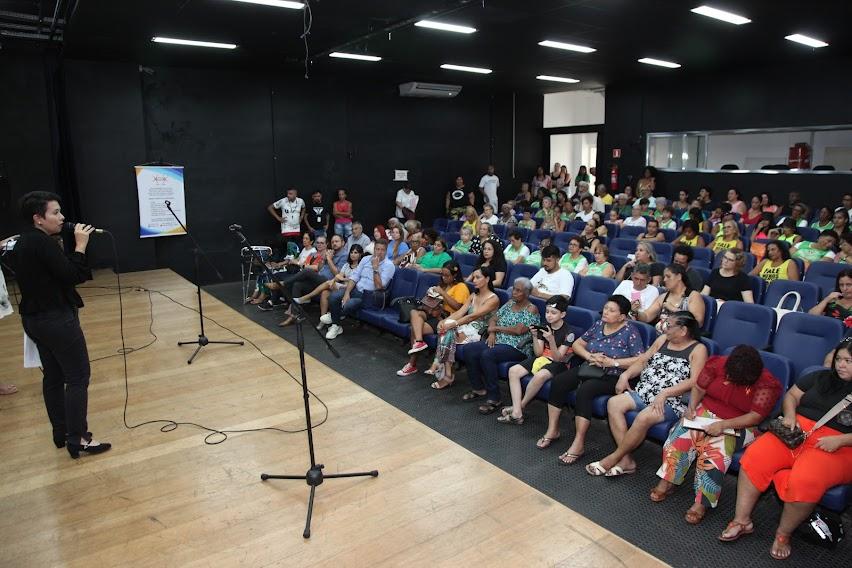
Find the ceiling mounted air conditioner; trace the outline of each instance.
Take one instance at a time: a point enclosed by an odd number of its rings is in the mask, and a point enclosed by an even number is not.
[[[398,85],[400,96],[407,97],[421,97],[448,98],[457,96],[461,92],[462,87],[458,85],[439,84],[433,83],[411,82]]]

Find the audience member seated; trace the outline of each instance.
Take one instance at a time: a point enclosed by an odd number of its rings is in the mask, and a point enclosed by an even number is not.
[[[648,309],[638,311],[636,319],[643,322],[655,324],[657,331],[662,334],[666,322],[670,315],[679,311],[688,311],[693,314],[699,325],[703,325],[705,314],[705,305],[700,293],[689,286],[685,268],[677,264],[671,264],[664,270],[663,283],[667,293],[658,297]]]
[[[535,214],[535,219],[552,219],[553,215],[553,199],[549,195],[545,195],[540,202],[540,207]]]
[[[721,251],[735,248],[742,249],[744,248],[743,242],[740,237],[739,225],[734,220],[727,220],[722,223],[722,230],[708,246],[716,253]]]
[[[336,338],[344,332],[340,324],[342,316],[356,313],[364,305],[370,307],[383,306],[385,302],[385,296],[387,288],[395,272],[396,268],[392,261],[387,258],[388,241],[384,239],[377,239],[374,243],[374,254],[363,258],[356,269],[351,274],[344,289],[332,292],[329,298],[330,312],[323,315],[320,319],[320,323],[329,326],[326,337],[331,340]]]
[[[481,222],[475,208],[473,206],[469,206],[465,208],[463,220],[462,228],[469,228],[474,235],[478,234],[479,228]]]
[[[508,270],[506,261],[504,257],[502,249],[494,241],[488,240],[483,245],[475,268],[490,267],[494,272],[492,285],[498,287],[502,285]],[[471,273],[465,280],[469,282],[473,282],[474,273]]]
[[[494,207],[490,203],[486,203],[483,207],[483,212],[479,219],[481,223],[483,222],[491,224],[492,226],[501,222],[495,213]]]
[[[559,263],[561,268],[574,273],[579,273],[588,267],[588,262],[586,258],[582,253],[583,245],[583,239],[577,236],[569,238],[568,245],[568,251],[561,258]]]
[[[840,252],[835,257],[835,263],[841,263],[852,264],[852,233],[847,232],[840,236],[839,245]]]
[[[665,242],[665,235],[660,230],[659,221],[654,218],[648,218],[646,221],[646,230],[637,236],[637,240],[642,241],[661,242]]]
[[[447,247],[446,243],[442,237],[437,237],[432,244],[432,250],[427,252],[418,258],[414,264],[409,266],[413,269],[424,272],[441,273],[444,265],[452,259],[447,251]]]
[[[812,262],[827,261],[833,262],[836,255],[833,251],[837,244],[838,238],[837,234],[831,230],[826,230],[819,234],[817,242],[801,241],[792,247],[790,251],[792,257],[804,261],[807,268]]]
[[[433,365],[425,372],[439,379],[430,384],[431,388],[440,390],[451,386],[454,381],[453,366],[455,362],[456,345],[479,342],[488,329],[488,323],[499,306],[499,299],[494,290],[494,271],[491,267],[485,266],[472,272],[474,291],[458,309],[437,324],[438,343]]]
[[[748,227],[752,227],[758,223],[762,217],[763,213],[763,210],[761,202],[761,197],[756,195],[751,200],[749,209],[744,212],[741,217],[742,224]]]
[[[501,416],[497,419],[500,423],[519,425],[524,422],[523,411],[529,402],[534,399],[543,384],[556,375],[566,370],[570,350],[575,338],[564,321],[569,301],[563,296],[557,295],[550,298],[546,303],[545,314],[546,328],[537,323],[531,327],[533,354],[524,361],[510,368],[508,376],[512,405],[502,408]],[[522,391],[521,379],[532,372],[533,378]]]
[[[384,226],[380,224],[375,226],[373,230],[373,240],[369,242],[364,248],[364,255],[372,255],[374,252],[374,245],[376,240],[387,240],[387,234],[388,232]],[[354,233],[354,224],[353,226],[353,235]]]
[[[714,209],[714,203],[712,199],[712,189],[706,185],[700,187],[696,201],[699,201],[699,209]]]
[[[729,188],[727,195],[727,201],[731,207],[731,211],[738,214],[742,216],[746,213],[746,205],[742,199],[739,191],[735,188]]]
[[[609,260],[609,249],[606,245],[600,244],[594,252],[594,262],[590,264],[579,272],[582,276],[598,276],[608,278],[614,278],[616,271],[614,265]]]
[[[821,232],[835,229],[834,228],[834,224],[832,220],[833,215],[833,211],[831,208],[823,206],[818,210],[818,218],[809,226]]]
[[[749,274],[759,276],[768,284],[777,279],[796,280],[800,279],[798,267],[791,259],[790,254],[786,247],[782,245],[777,241],[772,241],[765,246],[766,258],[759,263]]]
[[[623,226],[627,227],[628,226],[646,227],[647,222],[647,218],[643,216],[641,207],[634,205],[631,210],[631,215],[623,220]]]
[[[852,317],[852,269],[845,269],[837,274],[835,290],[827,295],[821,302],[809,310],[809,313],[813,315],[823,315],[842,321],[847,328],[852,328],[852,326],[846,323],[847,319]]]
[[[615,386],[622,371],[634,363],[644,350],[642,341],[636,330],[628,320],[630,302],[621,296],[611,296],[604,305],[601,318],[573,344],[574,355],[584,360],[581,365],[562,372],[552,379],[548,403],[548,429],[537,443],[538,447],[544,449],[560,438],[559,419],[569,393],[576,390],[575,409],[575,436],[569,447],[558,459],[566,466],[575,463],[584,453],[585,437],[591,422],[594,399],[599,396],[615,394]]]
[[[575,218],[577,220],[581,220],[585,222],[589,222],[593,219],[595,211],[593,209],[593,198],[589,195],[584,195],[580,202],[580,210],[576,213]]]
[[[397,372],[397,376],[407,376],[417,373],[417,360],[419,353],[428,348],[427,344],[423,340],[423,336],[437,332],[439,322],[463,306],[470,295],[469,289],[464,282],[460,266],[457,262],[450,260],[444,264],[441,270],[441,278],[438,285],[430,287],[427,294],[440,297],[440,304],[431,309],[425,304],[419,309],[411,311],[411,327],[410,331],[411,347],[408,352],[410,356],[409,360],[404,367]]]
[[[792,552],[790,540],[793,533],[810,515],[827,490],[833,486],[852,483],[852,410],[848,405],[824,425],[814,428],[821,419],[848,395],[852,394],[852,343],[844,341],[838,347],[830,370],[822,370],[803,376],[786,394],[783,404],[783,424],[790,429],[800,429],[809,433],[803,444],[792,451],[773,434],[765,434],[748,447],[742,458],[738,480],[735,516],[718,538],[723,541],[733,541],[755,530],[751,515],[761,495],[772,485],[784,505],[769,554],[778,561],[788,558]]]
[[[550,176],[546,174],[544,169],[542,166],[538,166],[535,175],[532,179],[531,183],[531,187],[535,190],[540,188],[546,190],[550,190],[552,183]]]
[[[501,213],[496,224],[504,224],[508,230],[514,229],[518,225],[518,221],[512,209],[512,202],[506,202],[501,207]]]
[[[297,258],[293,260],[285,259],[283,263],[278,263],[276,267],[272,268],[272,272],[277,276],[280,283],[268,280],[265,274],[261,277],[270,296],[269,301],[258,304],[258,308],[264,311],[270,311],[276,306],[284,305],[281,299],[282,294],[286,299],[291,296],[292,282],[305,276],[300,273],[305,270],[310,270],[317,273],[322,265],[326,249],[326,237],[322,236],[315,239],[312,231],[306,231],[302,236],[303,247]],[[315,243],[319,249],[315,248]]]
[[[777,240],[785,242],[791,246],[801,241],[802,237],[798,233],[797,228],[793,220],[786,219],[779,224],[780,230],[780,234],[777,235]]]
[[[406,243],[409,248],[407,252],[394,261],[399,268],[410,267],[416,263],[420,257],[426,254],[426,249],[423,245],[423,235],[421,231],[410,232],[410,233]]]
[[[546,300],[555,295],[562,295],[571,300],[574,284],[574,278],[570,272],[561,268],[559,264],[560,258],[560,252],[558,248],[552,245],[547,245],[541,251],[541,269],[530,279],[533,287],[532,295]]]
[[[529,209],[524,209],[522,219],[518,223],[518,228],[530,230],[536,230],[536,222],[532,217],[531,213]]]
[[[623,280],[614,290],[613,295],[623,296],[631,302],[631,310],[629,314],[631,318],[636,319],[636,315],[640,311],[649,309],[659,295],[659,291],[657,287],[650,284],[651,278],[651,265],[643,263],[638,263],[633,269],[630,278]]]
[[[781,211],[778,205],[774,204],[772,198],[769,194],[764,192],[760,194],[761,203],[761,207],[763,212],[772,214],[773,217]]]
[[[472,254],[481,254],[483,242],[491,241],[502,251],[503,246],[502,241],[494,234],[492,225],[487,223],[481,223],[479,226],[478,233],[472,238],[469,253]]]
[[[586,470],[590,475],[611,477],[635,473],[636,463],[631,453],[643,443],[649,429],[663,421],[671,422],[680,419],[687,407],[681,396],[691,390],[704,367],[708,355],[706,347],[700,341],[700,326],[690,312],[683,311],[673,314],[660,337],[628,368],[621,374],[615,387],[616,395],[608,400],[607,409],[609,426],[617,447],[615,451],[600,460],[586,465]],[[634,410],[639,411],[632,425],[628,428],[625,417],[626,413]]]
[[[362,247],[357,244],[353,244],[348,253],[346,262],[341,266],[333,278],[319,284],[311,292],[294,298],[294,302],[300,304],[308,303],[319,294],[320,300],[321,316],[329,312],[329,297],[331,292],[345,288],[346,282],[357,267],[364,256]],[[290,322],[283,325],[289,325]]]
[[[742,271],[745,261],[745,254],[739,249],[731,249],[724,252],[721,258],[721,264],[719,268],[713,269],[701,291],[703,295],[716,299],[717,304],[732,300],[754,303],[754,295],[748,275]]]
[[[513,264],[523,264],[530,255],[530,250],[524,243],[520,232],[516,231],[512,231],[509,235],[509,244],[503,251],[506,262]]]
[[[787,214],[782,213],[782,215],[778,218],[777,223],[779,226],[786,221],[790,221],[793,227],[797,228],[802,227],[807,227],[808,223],[806,217],[806,206],[800,202],[795,203]]]
[[[388,249],[386,255],[387,259],[397,265],[404,261],[406,254],[410,249],[409,245],[405,241],[403,235],[403,229],[397,226],[389,229],[389,240]]]
[[[615,205],[609,212],[607,219],[607,223],[609,223],[621,227],[623,226],[623,221]]]
[[[460,240],[455,243],[451,248],[451,251],[455,253],[461,253],[465,254],[470,253],[470,249],[472,245],[473,232],[468,228],[462,228],[460,232]]]
[[[677,222],[673,219],[675,212],[674,207],[668,205],[663,208],[657,210],[660,212],[660,216],[658,219],[659,227],[660,229],[675,230],[677,229]]]
[[[782,393],[781,384],[764,368],[759,353],[751,346],[741,345],[734,348],[729,356],[714,356],[709,358],[691,390],[689,403],[683,417],[672,430],[663,448],[663,460],[657,474],[661,479],[650,495],[651,500],[657,502],[665,500],[684,480],[694,460],[697,464],[694,483],[695,495],[694,502],[685,515],[685,520],[690,524],[699,524],[704,517],[707,507],[716,508],[721,493],[722,481],[735,453],[752,442],[759,434],[756,426],[769,415]],[[683,420],[704,419],[710,422],[701,430],[686,428]]]
[[[688,191],[683,189],[678,191],[678,198],[671,204],[675,210],[688,210],[691,202]]]
[[[770,239],[770,233],[774,224],[774,218],[771,212],[763,212],[752,230],[751,235],[752,241],[760,239]]]
[[[656,252],[652,245],[647,242],[638,242],[634,258],[625,263],[617,273],[616,278],[619,282],[630,279],[632,273],[636,264],[648,264],[651,268],[652,285],[659,286],[662,280],[664,265],[658,262]]]
[[[531,252],[529,256],[525,259],[524,264],[525,264],[537,267],[541,267],[541,252],[547,247],[551,245],[552,239],[549,237],[544,237],[540,239],[538,249]]]
[[[472,390],[463,395],[462,400],[471,401],[485,397],[485,401],[477,408],[480,414],[490,414],[499,408],[502,403],[499,385],[498,363],[523,361],[532,354],[530,327],[540,323],[539,309],[528,301],[532,287],[529,279],[522,277],[514,280],[511,299],[502,306],[497,311],[489,320],[485,340],[472,343],[466,348],[465,361]]]
[[[593,217],[584,227],[580,235],[583,242],[583,249],[593,253],[601,246],[603,246],[602,237],[606,236],[606,227],[598,221],[599,214],[595,212]],[[603,234],[601,231],[603,228]]]
[[[346,240],[345,249],[347,253],[354,244],[358,244],[362,247],[362,251],[366,249],[371,243],[370,237],[363,233],[363,224],[359,221],[352,221],[351,228],[351,233]],[[335,226],[335,230],[337,230],[337,223]]]
[[[650,197],[656,186],[655,182],[656,168],[650,166],[646,166],[643,171],[642,177],[638,181],[636,189],[640,197]]]
[[[616,196],[616,203],[613,207],[613,210],[617,210],[617,213],[620,218],[625,218],[631,215],[633,207],[626,193],[621,193]]]
[[[561,219],[561,209],[555,205],[548,209],[543,209],[539,212],[543,214],[540,229],[557,232],[562,230],[564,226],[564,223]]]
[[[844,234],[849,232],[849,223],[850,219],[845,209],[835,212],[832,218],[833,225],[834,225],[833,229],[835,233],[842,236]]]
[[[695,220],[690,219],[683,222],[680,233],[675,239],[672,244],[676,246],[681,244],[692,247],[705,247],[706,244],[703,238],[700,234],[699,225]]]
[[[693,290],[702,290],[704,283],[703,275],[689,265],[694,260],[694,252],[693,248],[686,245],[677,245],[673,250],[672,263],[682,266],[686,271],[686,276],[689,286]]]

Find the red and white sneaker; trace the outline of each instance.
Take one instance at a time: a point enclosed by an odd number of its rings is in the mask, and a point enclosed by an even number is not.
[[[416,341],[408,352],[409,356],[410,355],[420,352],[428,348],[428,345],[423,341]]]
[[[396,372],[397,375],[401,377],[409,376],[418,373],[416,366],[407,363],[404,367]]]

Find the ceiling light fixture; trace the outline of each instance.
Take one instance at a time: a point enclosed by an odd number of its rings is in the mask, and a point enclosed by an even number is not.
[[[269,6],[298,10],[304,9],[304,3],[300,2],[285,0],[232,0],[235,1]]]
[[[786,36],[785,35],[785,39],[791,41],[799,43],[815,48],[819,48],[828,46],[829,44],[820,40],[807,36],[800,34],[794,34]]]
[[[199,47],[205,47],[225,49],[235,49],[238,45],[233,44],[199,41],[164,37],[153,37],[151,41],[158,43],[162,43],[180,45]]]
[[[545,40],[538,43],[541,46],[554,48],[585,53],[591,53],[596,51],[596,49],[584,46],[549,40]]]
[[[682,66],[680,64],[673,62],[651,58],[642,58],[637,61],[644,64],[652,65],[669,68],[679,68]]]
[[[355,60],[375,62],[381,61],[382,57],[368,55],[351,53],[341,52],[333,52],[329,54],[329,57]]]
[[[465,34],[470,34],[477,31],[475,28],[464,26],[433,21],[427,20],[420,20],[414,24],[414,26]]]
[[[691,12],[701,15],[737,25],[743,25],[751,22],[751,20],[742,16],[729,12],[708,6],[702,5],[691,10]]]
[[[571,78],[555,76],[543,75],[539,75],[535,78],[539,80],[548,81],[566,83],[578,83],[579,80]]]
[[[453,70],[473,73],[484,74],[488,74],[492,73],[492,69],[474,67],[457,65],[451,64],[442,64],[440,68],[448,70]]]

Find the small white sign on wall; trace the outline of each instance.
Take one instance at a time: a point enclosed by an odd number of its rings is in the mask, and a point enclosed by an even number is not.
[[[394,177],[393,181],[397,182],[400,181],[408,181],[408,170],[394,170]]]

